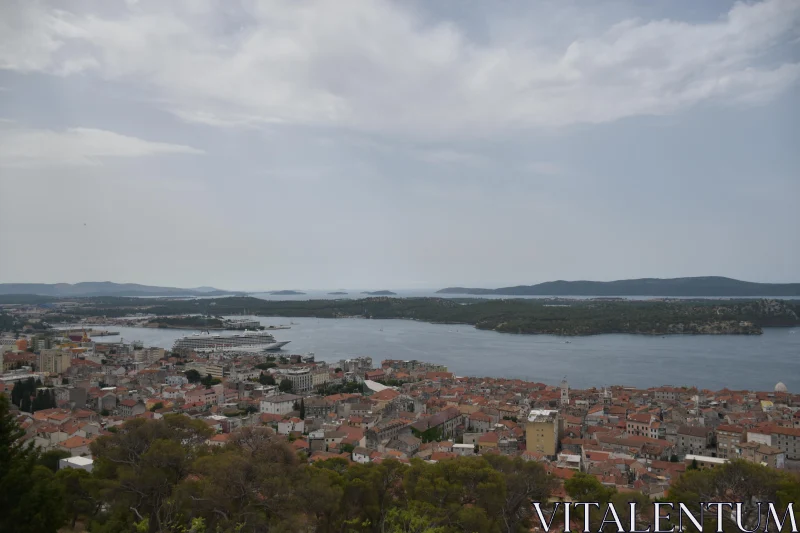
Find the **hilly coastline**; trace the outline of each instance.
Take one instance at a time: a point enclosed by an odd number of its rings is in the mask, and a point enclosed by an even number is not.
[[[84,282],[72,284],[66,283],[47,284],[41,283],[0,283],[0,295],[17,294],[58,297],[81,297],[114,296],[124,297],[135,296],[220,296],[238,294],[234,292],[221,290],[211,287],[183,288],[152,286],[130,283],[116,283],[115,282]]]
[[[711,276],[709,277],[691,277],[664,279],[654,278],[631,279],[606,282],[590,281],[565,281],[561,280],[531,285],[523,285],[493,289],[481,288],[449,287],[436,292],[441,294],[532,296],[643,296],[666,297],[777,297],[800,296],[800,283],[777,284],[749,282],[723,277]]]

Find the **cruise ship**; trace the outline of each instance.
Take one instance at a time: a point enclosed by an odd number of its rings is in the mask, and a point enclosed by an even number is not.
[[[276,341],[273,335],[265,331],[246,331],[236,334],[212,334],[207,331],[190,335],[177,339],[174,344],[172,350],[179,351],[211,352],[216,351],[244,351],[249,352],[277,350],[289,343],[291,341]]]

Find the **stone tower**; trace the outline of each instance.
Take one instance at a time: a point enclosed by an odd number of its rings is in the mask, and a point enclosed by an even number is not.
[[[569,406],[569,386],[565,376],[560,385],[561,392],[560,401],[561,406]]]

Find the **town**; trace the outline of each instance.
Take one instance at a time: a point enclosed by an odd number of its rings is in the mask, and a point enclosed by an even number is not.
[[[579,472],[594,476],[602,485],[655,498],[664,497],[675,479],[689,468],[713,468],[737,458],[775,469],[796,470],[800,462],[800,395],[789,393],[781,382],[771,391],[712,391],[665,385],[642,390],[619,385],[585,390],[571,388],[566,378],[558,385],[510,379],[460,377],[433,362],[386,360],[376,364],[371,357],[355,357],[334,363],[315,361],[314,355],[173,352],[136,343],[106,343],[92,340],[85,331],[40,334],[31,331],[0,335],[0,392],[11,398],[13,412],[25,433],[24,439],[57,456],[61,467],[93,470],[91,442],[104,435],[111,435],[130,419],[160,419],[171,414],[182,414],[205,423],[212,431],[205,444],[223,447],[237,430],[247,427],[267,427],[309,463],[338,457],[354,463],[379,463],[390,458],[405,463],[417,458],[432,464],[460,456],[503,455],[540,463],[553,478],[564,482]],[[563,488],[555,491],[557,497],[566,498]]]

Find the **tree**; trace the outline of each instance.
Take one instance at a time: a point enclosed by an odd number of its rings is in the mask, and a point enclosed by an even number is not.
[[[150,533],[164,530],[176,517],[178,510],[172,495],[174,487],[189,473],[192,462],[203,452],[205,440],[211,436],[212,431],[204,422],[181,415],[168,415],[158,420],[134,419],[128,421],[122,426],[123,430],[111,436],[100,437],[90,445],[95,461],[94,476],[104,482],[103,499],[110,504],[109,513],[126,511],[129,522],[135,519],[139,521],[147,520],[147,526]]]
[[[92,482],[90,474],[84,470],[71,468],[67,468],[57,472],[55,476],[55,482],[59,485],[64,496],[65,511],[71,522],[71,528],[74,529],[78,518],[82,515],[94,515],[99,509],[98,502],[91,496]]]
[[[157,403],[153,405],[150,409],[151,412],[154,412],[160,409],[164,408],[164,406],[163,402],[157,402]]]
[[[293,386],[292,381],[286,378],[285,378],[283,379],[282,379],[279,385],[279,389],[281,392],[288,393],[292,391],[293,390]]]
[[[305,411],[304,399],[301,398],[300,403],[299,414],[299,418],[304,421],[306,412]]]
[[[267,373],[261,372],[258,380],[260,384],[265,385],[275,385],[276,383],[275,379],[274,378],[271,374]]]
[[[60,459],[66,458],[72,455],[68,452],[63,450],[55,449],[42,453],[39,458],[37,464],[46,467],[55,473],[58,469]]]
[[[39,459],[37,450],[29,443],[24,443],[20,440],[25,434],[9,410],[9,403],[6,395],[0,394],[0,531],[12,531],[20,533],[55,533],[65,520],[63,509],[63,494],[53,482],[53,473],[47,468],[36,463]]]
[[[201,384],[203,384],[206,388],[210,388],[214,385],[221,383],[221,380],[217,378],[212,377],[211,374],[208,374],[200,380]]]
[[[734,460],[711,469],[689,469],[677,480],[670,487],[667,500],[671,502],[683,502],[698,517],[700,513],[699,502],[717,502],[721,501],[742,502],[743,525],[746,530],[754,530],[760,520],[760,531],[765,527],[767,508],[762,505],[760,516],[757,502],[774,502],[783,506],[793,501],[800,505],[800,481],[796,476],[760,465],[740,460]],[[740,529],[724,514],[723,531]],[[716,523],[709,524],[709,531],[716,531]],[[713,517],[706,513],[706,523]]]
[[[195,369],[191,369],[184,372],[184,373],[189,383],[199,383],[202,377],[199,372]]]

